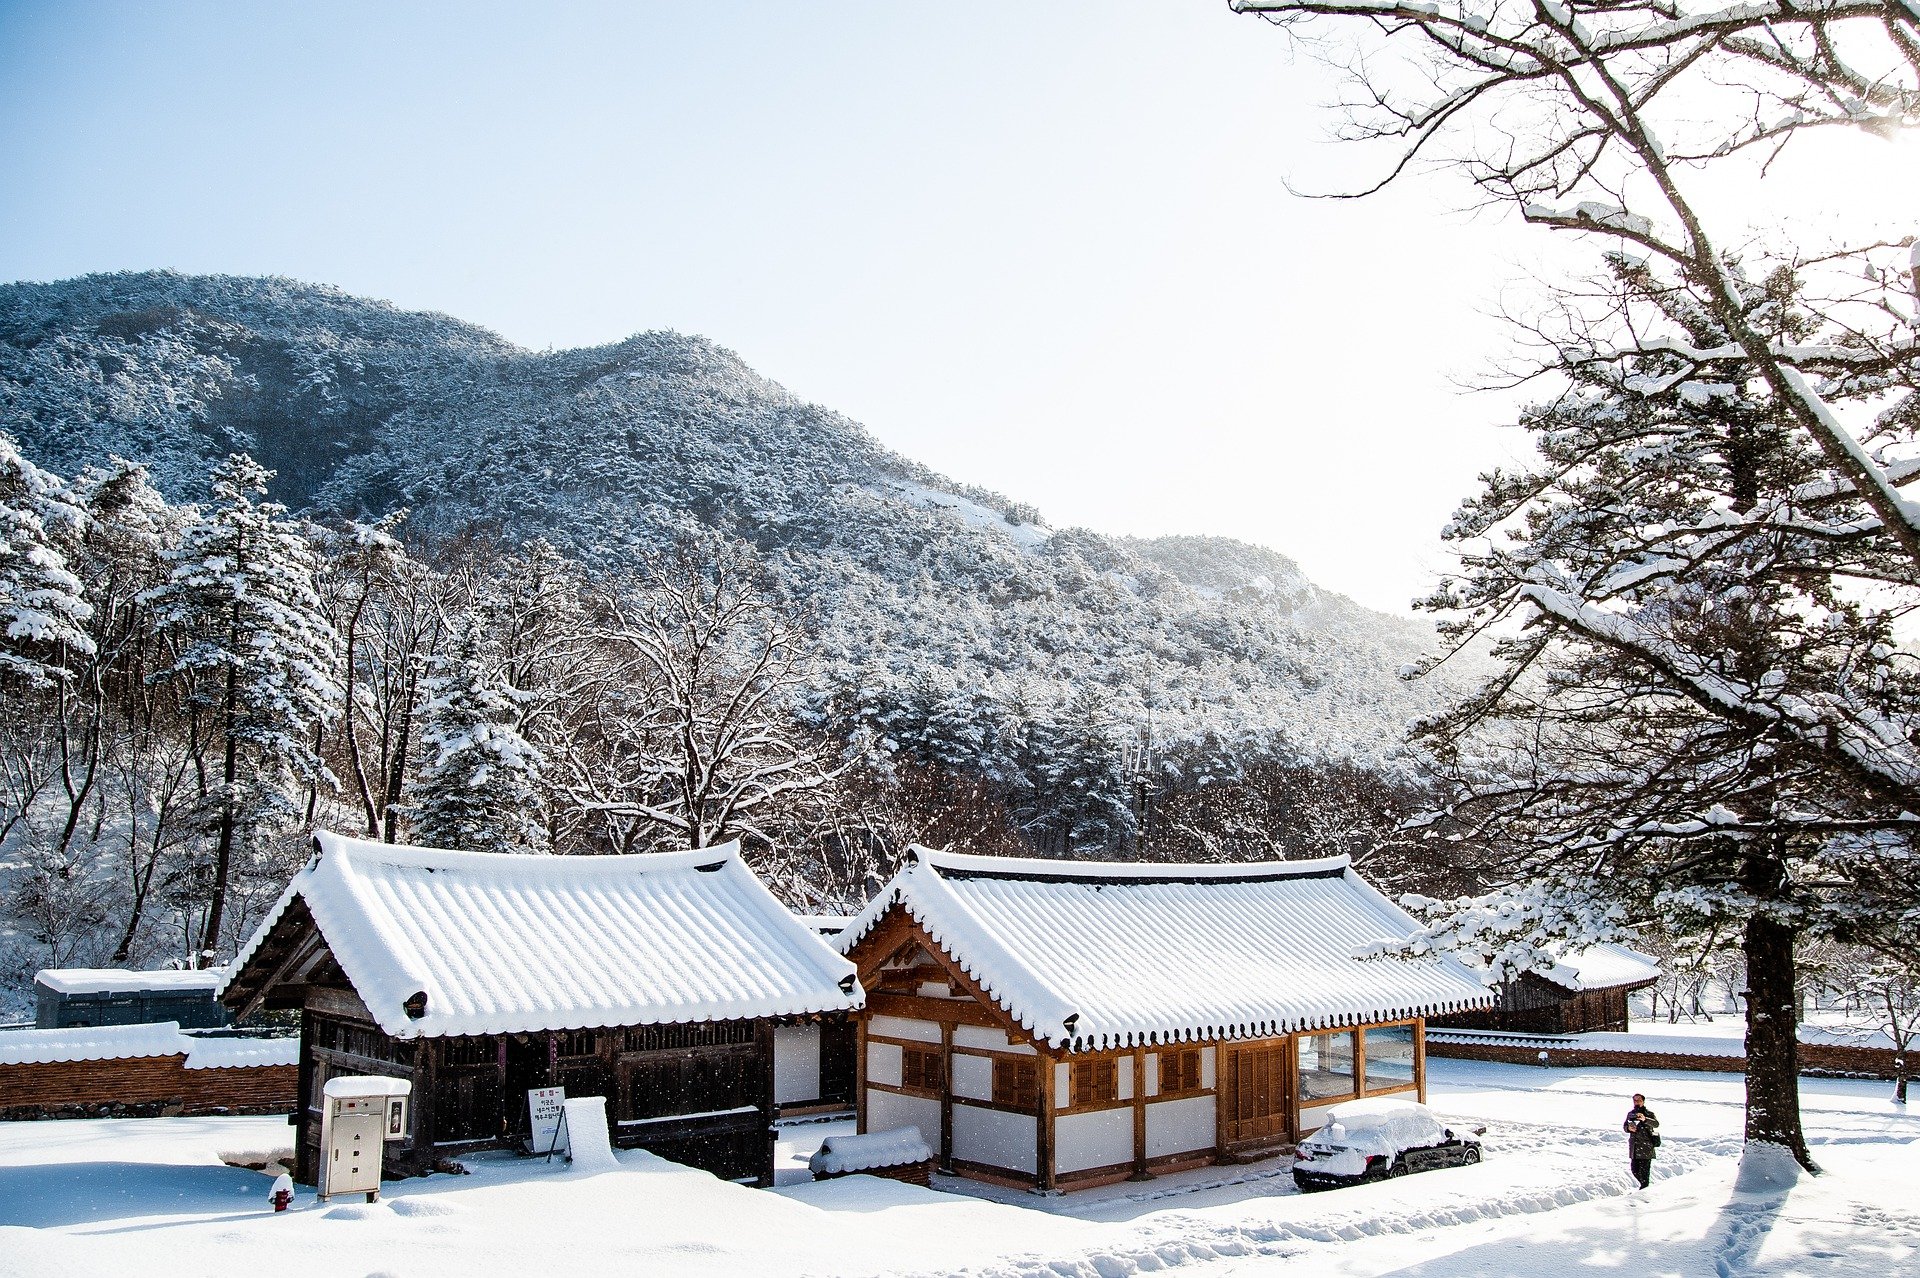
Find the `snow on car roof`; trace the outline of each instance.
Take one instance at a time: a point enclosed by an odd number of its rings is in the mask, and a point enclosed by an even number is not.
[[[1491,1004],[1492,996],[1472,970],[1448,956],[1361,961],[1356,949],[1415,931],[1415,921],[1357,875],[1346,858],[1231,865],[1107,863],[985,857],[914,848],[912,860],[835,941],[848,953],[898,905],[1019,1024],[1048,1044],[1088,1051],[1161,1042],[1245,1038],[1442,1013]]]
[[[1371,1098],[1343,1103],[1328,1110],[1323,1125],[1310,1139],[1314,1144],[1357,1149],[1364,1153],[1391,1156],[1403,1150],[1437,1144],[1447,1138],[1447,1128],[1425,1104],[1387,1098]]]
[[[605,857],[486,854],[375,843],[322,831],[316,834],[317,855],[297,874],[236,959],[227,986],[266,979],[245,969],[293,902],[302,901],[336,960],[383,1031],[396,1039],[751,1018],[858,1009],[865,1002],[849,964],[778,902],[741,859],[737,844],[685,852]],[[424,992],[425,1011],[410,1016],[404,1005]]]

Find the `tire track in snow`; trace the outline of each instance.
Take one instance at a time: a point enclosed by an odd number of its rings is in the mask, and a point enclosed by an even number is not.
[[[1385,1197],[1389,1187],[1431,1187],[1430,1177],[1447,1177],[1448,1171],[1432,1172],[1362,1190],[1340,1190],[1314,1197],[1319,1216],[1298,1220],[1222,1219],[1227,1212],[1244,1212],[1258,1197],[1239,1205],[1188,1212],[1171,1211],[1144,1218],[1111,1243],[1071,1256],[1036,1254],[1009,1257],[975,1266],[919,1272],[930,1278],[1125,1278],[1225,1260],[1299,1257],[1322,1245],[1392,1234],[1407,1234],[1548,1211],[1582,1202],[1635,1192],[1616,1136],[1534,1125],[1502,1124],[1488,1130],[1489,1157],[1524,1159],[1528,1151],[1553,1147],[1594,1153],[1559,1184],[1530,1190],[1477,1185],[1421,1202],[1397,1203]],[[1739,1142],[1722,1139],[1667,1139],[1655,1169],[1662,1178],[1698,1170],[1716,1158],[1736,1154]],[[1362,1194],[1352,1207],[1341,1207],[1341,1194]]]

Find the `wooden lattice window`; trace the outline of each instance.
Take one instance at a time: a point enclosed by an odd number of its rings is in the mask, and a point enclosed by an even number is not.
[[[1115,1101],[1118,1097],[1118,1079],[1117,1062],[1112,1059],[1075,1062],[1072,1067],[1072,1102],[1076,1107]]]
[[[494,1039],[482,1037],[450,1038],[444,1040],[443,1063],[448,1066],[473,1066],[494,1064],[497,1059],[498,1050]]]
[[[1201,1051],[1197,1048],[1163,1050],[1158,1053],[1159,1095],[1199,1091],[1202,1087]]]
[[[907,1090],[938,1095],[942,1089],[943,1075],[941,1065],[941,1053],[937,1048],[902,1047],[902,1086]]]
[[[995,1104],[1031,1111],[1037,1108],[1038,1096],[1036,1063],[1032,1060],[999,1057],[994,1059],[992,1078],[992,1098]]]
[[[596,1031],[591,1029],[577,1029],[558,1032],[555,1036],[555,1055],[562,1057],[580,1057],[597,1055],[598,1039]]]

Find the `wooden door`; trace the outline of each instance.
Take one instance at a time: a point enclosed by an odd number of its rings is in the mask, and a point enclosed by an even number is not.
[[[1292,1056],[1287,1040],[1222,1048],[1220,1102],[1225,1145],[1231,1147],[1284,1141],[1292,1138]]]

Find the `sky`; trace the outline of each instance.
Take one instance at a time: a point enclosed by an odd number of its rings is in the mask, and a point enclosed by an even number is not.
[[[1495,214],[1458,212],[1470,193],[1437,175],[1360,202],[1307,199],[1294,191],[1341,189],[1362,177],[1359,155],[1330,143],[1332,79],[1273,26],[1210,0],[1099,3],[842,4],[40,4],[0,1],[0,280],[52,280],[97,271],[150,269],[290,276],[477,323],[529,348],[598,345],[653,328],[705,335],[797,394],[859,420],[885,445],[953,477],[1037,506],[1049,523],[1121,534],[1210,533],[1268,545],[1297,559],[1312,579],[1372,606],[1402,612],[1448,563],[1437,531],[1483,470],[1520,449],[1513,393],[1473,392],[1510,341],[1494,312],[1533,262],[1539,238]]]

